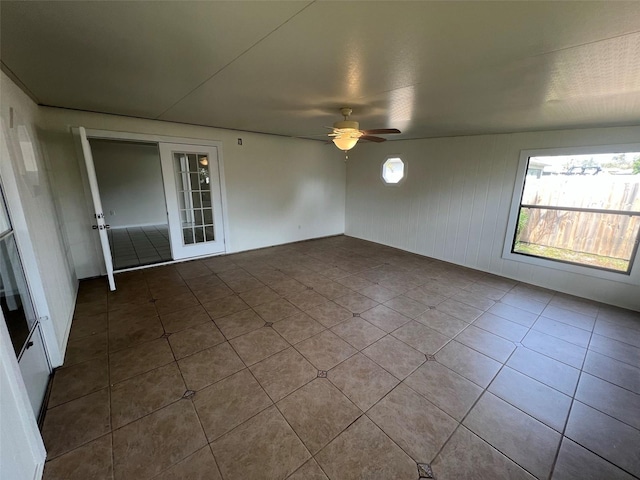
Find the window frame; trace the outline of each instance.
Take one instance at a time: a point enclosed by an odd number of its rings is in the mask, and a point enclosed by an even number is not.
[[[380,178],[384,186],[396,187],[404,183],[407,177],[407,168],[408,164],[406,160],[399,154],[388,154],[380,164]],[[384,177],[384,173],[385,165],[389,160],[398,158],[403,164],[403,177],[399,181],[395,183],[387,182]]]
[[[505,235],[502,255],[503,259],[538,267],[551,268],[556,270],[630,284],[640,284],[640,269],[638,257],[638,244],[640,240],[640,232],[634,248],[634,252],[630,261],[630,269],[626,272],[609,270],[596,267],[591,267],[512,252],[516,232],[517,224],[526,178],[526,173],[530,157],[543,156],[592,154],[605,153],[618,153],[634,151],[640,151],[640,143],[621,144],[535,149],[521,150],[519,160]]]

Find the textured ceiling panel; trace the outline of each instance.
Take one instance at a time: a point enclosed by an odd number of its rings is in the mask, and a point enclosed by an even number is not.
[[[325,126],[340,119],[338,108],[348,104],[363,128],[398,127],[409,138],[640,123],[640,2],[278,2],[1,2],[2,61],[42,104],[292,136],[323,134]]]
[[[83,1],[13,2],[1,1],[1,17],[2,61],[31,91],[42,104],[145,117],[155,117],[304,8],[307,2],[153,2]]]

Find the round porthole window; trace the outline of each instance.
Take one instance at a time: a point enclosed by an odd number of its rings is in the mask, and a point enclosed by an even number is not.
[[[382,178],[385,183],[390,184],[397,184],[404,178],[405,174],[405,165],[401,158],[397,157],[391,157],[384,162],[382,166]]]

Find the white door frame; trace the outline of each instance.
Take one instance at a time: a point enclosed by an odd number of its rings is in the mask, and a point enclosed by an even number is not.
[[[22,205],[16,175],[8,148],[9,139],[4,119],[1,119],[3,138],[7,141],[1,142],[3,150],[0,158],[6,158],[7,162],[0,162],[0,172],[5,199],[9,213],[25,276],[36,314],[39,320],[50,367],[54,368],[62,365],[64,357],[53,325],[43,283],[41,278],[34,247],[31,239],[25,214]]]
[[[197,146],[208,146],[217,148],[221,195],[225,250],[226,254],[232,251],[229,239],[228,213],[227,204],[226,183],[224,169],[222,142],[218,141],[194,138],[178,137],[150,134],[105,130],[86,128],[86,134],[89,139],[97,139],[141,142],[157,144],[164,143],[183,144]],[[185,260],[175,260],[176,263]]]

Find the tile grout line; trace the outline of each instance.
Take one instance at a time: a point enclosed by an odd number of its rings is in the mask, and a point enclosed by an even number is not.
[[[395,444],[410,458],[415,461],[412,456],[388,435],[385,430],[374,421],[367,413],[384,400],[387,396],[401,385],[408,388],[448,417],[458,423],[449,437],[443,443],[443,447],[448,441],[448,440],[458,428],[459,424],[456,419],[443,410],[428,399],[417,392],[402,381],[397,384],[373,405],[366,410],[363,414],[375,425]],[[437,453],[432,459],[424,462],[416,461],[416,463],[424,463],[431,464],[437,456]]]
[[[612,462],[586,446],[581,444],[580,442],[564,435],[563,434],[562,440],[566,439],[578,445],[586,450],[590,453],[598,457],[607,463],[621,470],[635,478],[635,475],[621,466]],[[630,426],[623,422],[610,415],[595,408],[581,401],[576,399],[572,404],[572,409],[574,403],[578,403],[583,405],[596,411],[614,420],[624,424],[632,428],[636,428],[635,427]],[[567,417],[569,417],[570,413],[569,414]]]
[[[190,402],[192,406],[195,415],[198,420],[201,430],[206,442],[206,446],[210,448],[207,436],[203,425],[194,403],[193,399],[193,395],[190,397],[184,397],[184,393],[183,396],[175,401],[156,410],[152,414],[162,409],[175,404],[183,400],[186,400]],[[168,338],[166,338],[167,344],[168,344],[174,359],[174,363],[175,363],[186,389],[185,394],[189,389],[186,380],[180,367],[177,360],[176,355],[172,348]],[[153,477],[157,477],[171,468],[175,465],[202,449],[201,448],[193,452],[192,452],[185,456],[185,457],[174,462],[170,465],[162,472],[160,472]],[[156,311],[163,327],[163,330],[166,335],[168,333],[165,328],[160,316],[156,307]],[[216,467],[220,470],[212,451],[212,455],[214,458],[214,462],[216,463]],[[148,282],[146,287],[149,288]],[[162,368],[161,366],[157,368]],[[155,308],[155,302],[154,305]]]
[[[112,433],[111,410],[110,383],[110,373],[109,350],[109,331],[108,308],[108,296],[105,297],[107,307],[107,311],[105,312],[107,316],[107,329],[106,334],[107,348],[106,352],[107,360],[107,371],[108,385],[102,388],[67,401],[53,407],[51,409],[58,407],[77,399],[86,397],[87,396],[100,391],[100,390],[107,389],[109,412],[109,431],[105,434],[89,440],[75,447],[68,451],[51,458],[47,457],[45,461],[45,464],[52,460],[59,458],[78,449],[107,434],[111,436],[111,443],[113,446]],[[93,358],[69,366],[69,367],[81,364],[91,360],[94,360],[98,358]],[[43,428],[44,426],[44,419],[50,408],[48,408],[43,419]],[[113,448],[111,452],[112,466],[113,464]]]
[[[504,362],[500,362],[501,366],[496,373],[488,383],[486,387],[484,387],[482,391],[460,421],[459,421],[457,426],[448,438],[442,445],[434,457],[432,461],[436,459],[444,449],[455,433],[459,428],[466,428],[463,424],[464,421],[474,408],[480,400],[485,394],[495,379],[506,366],[506,365],[509,360],[514,354],[518,347],[516,346],[509,356]],[[494,446],[471,430],[467,429],[473,434],[499,452],[514,463],[524,470],[530,473],[529,471],[513,459]],[[514,285],[507,293],[511,292],[518,284]],[[470,324],[462,330],[464,331],[467,327],[472,324]],[[505,402],[512,406],[510,402]],[[446,368],[449,368],[445,365],[442,365]],[[476,385],[478,385],[474,382],[471,382]],[[527,415],[529,415],[525,412],[522,412]],[[536,420],[538,420],[533,417],[530,417]],[[454,338],[450,340],[452,341],[456,338]],[[530,331],[531,327],[527,330]],[[527,334],[522,337],[524,338]],[[477,352],[481,354],[481,352]],[[523,410],[517,409],[521,411]]]
[[[442,451],[446,445],[451,439],[458,428],[462,427],[470,431],[470,432],[489,445],[504,456],[534,477],[535,475],[515,460],[475,432],[465,426],[463,423],[478,403],[480,399],[484,397],[487,392],[493,395],[488,389],[492,383],[504,368],[506,364],[516,350],[515,348],[491,380],[476,399],[459,422],[458,426],[442,446],[434,458],[435,459]],[[507,404],[520,411],[534,420],[539,422],[539,420],[511,404],[511,403],[504,400]]]
[[[589,340],[581,366],[579,370],[578,378],[574,390],[573,394],[571,397],[571,403],[564,424],[561,434],[561,438],[557,448],[555,456],[552,464],[552,468],[550,473],[549,478],[551,478],[555,469],[560,452],[560,450],[565,438],[569,438],[565,434],[574,405],[576,401],[576,397],[582,376],[584,365],[586,361],[586,357],[591,340],[593,336],[593,330],[590,334]],[[594,326],[595,329],[595,323]]]
[[[507,364],[513,355],[517,351],[518,347],[517,345],[510,354],[508,358],[502,363],[500,368],[493,377],[464,416],[460,422],[460,426],[464,427],[463,423],[480,400],[487,392],[493,394],[489,389],[494,380],[497,378],[505,367],[509,368]],[[534,420],[551,429],[552,431],[560,434],[560,440],[556,448],[556,452],[552,463],[548,478],[551,478],[564,436],[564,432],[559,432],[539,420],[532,415],[518,407],[496,395],[496,397],[500,399],[506,403]],[[507,455],[498,448],[471,430],[467,429],[472,433],[485,442],[490,445],[503,455],[521,468],[535,477],[535,475],[521,465],[514,459]],[[522,338],[523,340],[533,329],[533,327],[537,321],[541,316],[542,312],[538,314],[536,318]],[[565,427],[570,414],[570,408],[565,421]],[[545,307],[550,303],[553,298],[553,296],[546,302]],[[520,283],[520,282],[510,290],[511,293]],[[546,385],[543,381],[539,383]],[[522,343],[520,342],[511,342],[514,343]],[[444,449],[444,444],[441,450]],[[538,381],[540,380],[532,379]]]

